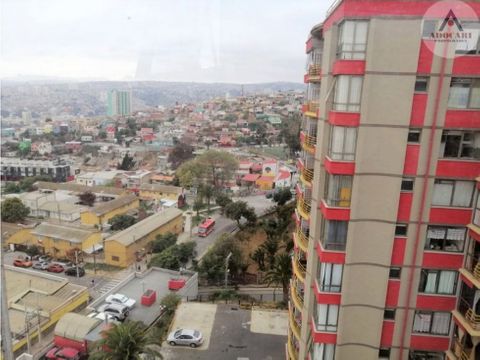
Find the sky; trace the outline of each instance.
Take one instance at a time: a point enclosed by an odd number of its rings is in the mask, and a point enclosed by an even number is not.
[[[325,0],[1,0],[0,65],[0,78],[35,76],[84,80],[151,80],[174,81],[252,83],[276,81],[302,82],[306,59],[305,42],[312,27],[323,20],[330,1]]]

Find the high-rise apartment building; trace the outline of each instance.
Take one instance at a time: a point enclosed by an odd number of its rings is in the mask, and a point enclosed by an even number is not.
[[[344,0],[335,2],[323,23],[314,27],[306,44],[308,62],[305,80],[308,86],[301,134],[302,151],[298,164],[301,179],[297,189],[296,227],[289,309],[289,330],[286,348],[288,359],[335,360],[413,359],[418,360],[467,360],[480,359],[480,314],[479,215],[471,220],[474,206],[475,180],[480,174],[480,87],[479,2],[455,3],[450,10],[435,8],[437,1],[387,0]],[[467,42],[460,45],[434,37],[442,31],[466,34]]]
[[[107,116],[122,116],[131,115],[133,107],[132,104],[132,95],[131,91],[122,91],[112,90],[108,93],[107,104]]]

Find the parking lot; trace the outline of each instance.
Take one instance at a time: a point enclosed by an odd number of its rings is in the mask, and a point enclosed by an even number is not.
[[[183,303],[177,310],[172,326],[172,330],[186,327],[202,331],[206,342],[201,346],[195,349],[164,344],[161,351],[166,360],[182,359],[189,360],[273,360],[285,358],[285,344],[287,340],[287,333],[288,319],[286,311],[273,311],[247,310],[239,309],[236,305],[196,303]]]

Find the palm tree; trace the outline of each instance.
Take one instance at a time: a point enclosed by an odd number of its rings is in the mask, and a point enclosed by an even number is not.
[[[291,269],[292,262],[291,258],[288,253],[276,254],[273,268],[266,273],[264,280],[269,287],[272,283],[277,285],[281,284],[283,292],[283,302],[286,303],[288,299],[288,292],[289,282],[292,275],[292,267]]]
[[[270,269],[274,269],[276,259],[275,255],[279,249],[279,243],[277,239],[273,238],[269,238],[259,247],[265,252],[268,261],[269,261],[270,265]]]
[[[90,357],[92,360],[141,360],[140,354],[145,354],[153,358],[157,357],[162,358],[161,354],[157,351],[152,349],[151,345],[160,345],[160,340],[153,337],[146,333],[144,326],[141,322],[126,322],[112,327],[104,332],[104,337],[97,342],[97,347]]]

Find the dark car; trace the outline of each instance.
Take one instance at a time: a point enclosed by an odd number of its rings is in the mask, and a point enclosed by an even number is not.
[[[72,267],[65,270],[65,274],[71,276],[77,276],[77,267]],[[78,268],[78,275],[79,277],[83,277],[85,275],[85,271],[83,268],[79,267]]]
[[[60,273],[64,271],[64,267],[62,265],[56,264],[51,264],[47,269],[48,272]]]

